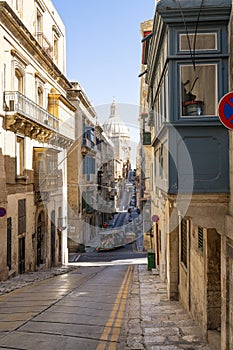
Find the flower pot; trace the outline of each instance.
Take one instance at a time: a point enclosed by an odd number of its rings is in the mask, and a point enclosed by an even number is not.
[[[204,106],[204,102],[199,100],[190,100],[192,101],[188,101],[184,102],[184,105],[185,115],[190,116],[198,116],[203,115]]]

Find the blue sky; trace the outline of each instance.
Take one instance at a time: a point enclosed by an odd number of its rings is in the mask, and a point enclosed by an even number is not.
[[[141,48],[140,23],[153,17],[154,14],[155,0],[56,0],[52,0],[66,27],[67,45],[67,76],[69,80],[76,80],[80,82],[94,106],[112,103],[113,96],[119,103],[138,105],[139,99],[139,80],[138,75],[140,72]]]
[[[66,28],[67,69],[66,76],[71,81],[79,81],[96,111],[98,116],[99,123],[102,124],[109,117],[110,111],[110,105],[115,97],[118,105],[119,115],[130,130],[131,162],[134,169],[139,135],[139,126],[138,122],[139,112],[139,93],[140,79],[138,78],[141,68],[141,45],[140,23],[153,18],[156,0],[52,0],[54,5],[63,21]]]

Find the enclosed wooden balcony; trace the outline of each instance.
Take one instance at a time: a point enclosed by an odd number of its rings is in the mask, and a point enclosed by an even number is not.
[[[96,152],[94,142],[93,142],[86,137],[83,137],[81,148],[81,151],[83,155],[90,154],[94,154],[92,155],[96,154]]]

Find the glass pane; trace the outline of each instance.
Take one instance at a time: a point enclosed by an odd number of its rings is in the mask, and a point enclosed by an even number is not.
[[[187,116],[217,115],[216,109],[217,107],[216,103],[217,99],[217,64],[204,64],[202,65],[196,65],[195,68],[191,65],[187,65],[181,66],[180,74],[181,74],[181,94],[182,116]]]
[[[217,37],[216,33],[198,33],[200,34],[196,34],[195,49],[195,50],[200,51],[213,50],[217,50]],[[195,34],[188,34],[188,36],[185,34],[180,34],[180,51],[189,51],[191,46],[191,50],[194,50],[194,46]],[[189,46],[190,43],[190,48]]]

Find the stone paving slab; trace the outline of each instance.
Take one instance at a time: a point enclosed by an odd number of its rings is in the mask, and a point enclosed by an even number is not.
[[[133,284],[129,300],[128,311],[128,322],[127,327],[128,331],[127,340],[127,350],[138,350],[142,349],[153,350],[211,350],[201,335],[201,330],[190,316],[178,301],[168,301],[166,286],[161,280],[159,276],[147,270],[147,265],[135,266],[133,278]]]
[[[147,265],[135,266],[132,279],[132,285],[128,303],[127,316],[124,321],[127,337],[126,348],[123,350],[139,350],[143,349],[152,350],[211,350],[201,336],[201,330],[195,323],[179,302],[175,301],[168,301],[167,294],[166,285],[161,281],[160,277],[147,270]],[[44,280],[60,274],[67,273],[79,268],[68,264],[67,266],[57,267],[47,270],[43,270],[33,273],[19,275],[4,282],[0,282],[0,295],[2,295],[35,282]],[[1,322],[0,327],[0,331],[1,335],[8,331],[12,328],[12,322],[8,308],[18,303],[17,298],[12,298],[11,304],[5,304],[2,299],[1,307],[3,307],[5,322]],[[35,308],[42,303],[35,300]],[[26,299],[23,304],[26,308],[27,304]],[[25,309],[25,312],[32,312],[32,310]],[[22,310],[19,309],[18,318]],[[63,294],[66,290],[60,292]]]

